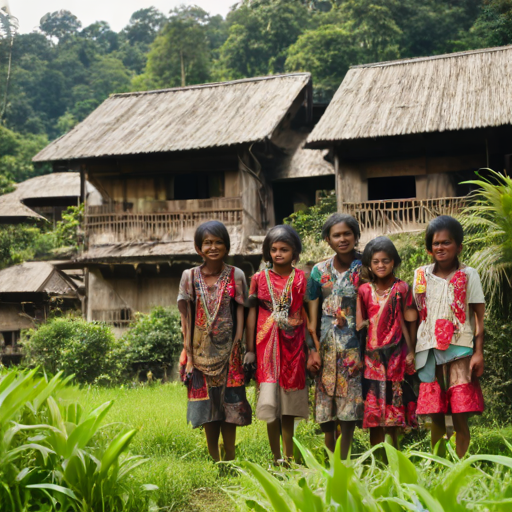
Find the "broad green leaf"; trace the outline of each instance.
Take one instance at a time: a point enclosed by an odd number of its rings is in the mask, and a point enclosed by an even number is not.
[[[50,490],[64,494],[70,498],[79,501],[77,497],[73,491],[68,488],[54,484],[46,483],[44,484],[34,484],[25,486],[28,488],[41,489],[45,489]]]
[[[132,430],[122,434],[118,435],[110,444],[103,456],[101,460],[101,464],[100,475],[102,477],[106,476],[107,473],[110,468],[118,459],[120,455],[127,447],[131,440],[137,432],[137,430]]]
[[[448,510],[445,510],[439,502],[424,488],[419,485],[415,484],[405,484],[406,487],[416,492],[416,493],[423,501],[429,512],[452,512]]]
[[[294,512],[295,508],[291,499],[284,491],[280,482],[276,478],[269,474],[259,466],[255,464],[247,461],[243,463],[243,467],[247,468],[254,477],[261,485],[265,494],[268,498],[276,511],[283,512]]]

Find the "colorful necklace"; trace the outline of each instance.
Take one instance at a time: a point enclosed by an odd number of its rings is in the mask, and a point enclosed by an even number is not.
[[[202,304],[206,319],[206,332],[209,333],[214,322],[218,315],[223,296],[229,281],[231,273],[228,270],[228,266],[226,265],[216,283],[217,287],[217,292],[215,296],[215,300],[213,305],[212,312],[210,310],[207,297],[208,297],[208,287],[204,279],[200,268],[198,273],[199,297]]]
[[[272,301],[273,309],[272,316],[280,328],[283,328],[288,325],[289,310],[291,306],[291,290],[295,275],[295,269],[293,269],[289,276],[284,288],[279,296],[276,295],[273,285],[272,285],[268,268],[265,272],[267,283]]]

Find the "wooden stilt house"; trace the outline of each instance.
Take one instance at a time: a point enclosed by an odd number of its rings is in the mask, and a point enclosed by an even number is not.
[[[85,205],[85,226],[86,246],[80,260],[86,268],[87,319],[105,321],[123,329],[130,321],[135,311],[147,311],[156,305],[175,305],[181,272],[199,261],[193,246],[193,233],[201,222],[216,219],[222,221],[230,232],[232,261],[251,275],[261,259],[261,238],[269,228],[297,209],[314,204],[320,190],[334,189],[334,167],[324,160],[325,152],[304,150],[304,145],[315,120],[312,102],[312,83],[309,73],[298,73],[155,91],[113,95],[72,131],[52,143],[33,159],[37,162],[53,162],[54,170],[71,169],[81,172],[82,186],[88,179],[102,195],[102,205]]]
[[[355,214],[368,238],[378,234],[420,229],[436,215],[458,213],[471,187],[460,183],[475,177],[474,171],[486,167],[510,173],[512,148],[512,46],[506,46],[437,56],[355,66],[350,69],[324,115],[308,138],[307,147],[329,149],[334,154],[338,210]]]
[[[28,262],[23,264],[10,267],[0,271],[0,358],[5,363],[11,361],[18,362],[22,355],[19,343],[21,330],[32,328],[41,323],[45,322],[52,310],[58,309],[65,312],[71,310],[81,311],[81,295],[79,291],[80,284],[58,269],[54,264],[47,262]]]

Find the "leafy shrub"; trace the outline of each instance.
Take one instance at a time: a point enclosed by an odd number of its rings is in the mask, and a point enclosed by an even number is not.
[[[122,342],[126,351],[127,362],[158,372],[163,367],[171,366],[178,358],[183,345],[179,312],[175,309],[160,307],[155,307],[149,314],[138,313],[134,322],[123,337]]]
[[[146,485],[139,490],[133,486],[132,475],[135,468],[145,462],[140,456],[130,457],[124,455],[137,430],[117,431],[110,439],[99,439],[99,429],[113,402],[107,402],[91,411],[84,411],[78,403],[59,404],[54,397],[55,392],[66,386],[67,382],[60,372],[51,380],[38,376],[36,370],[26,371],[12,371],[0,373],[0,479],[0,510],[7,512],[25,512],[29,510],[38,510],[70,512],[89,512],[95,510],[123,511],[129,508],[135,509],[134,502],[138,500],[136,510],[148,509],[145,491],[155,487]]]
[[[23,343],[28,364],[41,366],[47,371],[51,373],[62,371],[67,375],[74,374],[77,382],[82,383],[107,383],[114,382],[119,379],[126,365],[121,348],[117,342],[110,328],[104,324],[88,322],[80,318],[65,317],[63,318],[53,318],[36,329],[32,329],[25,333]]]
[[[484,421],[489,419],[500,424],[512,422],[512,322],[505,323],[495,318],[491,315],[487,315],[485,321],[484,357],[486,368],[481,381],[485,399],[486,410],[483,417]]]
[[[301,238],[308,237],[312,237],[317,243],[322,241],[321,233],[323,224],[329,215],[337,211],[336,195],[333,193],[320,200],[319,204],[308,208],[306,210],[295,212],[285,219],[286,223],[291,225],[297,231]]]
[[[475,455],[459,460],[451,443],[447,443],[449,458],[444,458],[418,451],[399,452],[387,443],[379,444],[352,461],[340,461],[340,441],[338,441],[334,455],[329,451],[329,468],[319,463],[312,453],[296,442],[308,467],[273,475],[251,462],[242,463],[243,468],[247,470],[251,481],[245,485],[245,504],[249,509],[264,512],[352,511],[367,512],[413,511],[462,512],[468,510],[508,510],[512,488],[512,457],[489,455]],[[377,450],[385,450],[388,462],[385,466],[377,462],[375,455]]]

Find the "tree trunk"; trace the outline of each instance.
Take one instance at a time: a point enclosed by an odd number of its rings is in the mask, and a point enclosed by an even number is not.
[[[184,87],[186,86],[186,79],[184,61],[183,52],[184,51],[180,50],[180,54],[181,70],[181,86]]]

